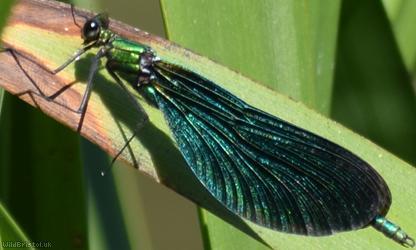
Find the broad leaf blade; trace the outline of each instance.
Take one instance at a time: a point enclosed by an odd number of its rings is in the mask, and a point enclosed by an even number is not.
[[[416,162],[414,151],[416,144],[416,99],[411,85],[411,79],[404,65],[393,34],[381,3],[376,1],[344,1],[338,49],[333,105],[333,115],[334,119],[349,127],[406,160],[412,163]]]
[[[331,96],[333,67],[339,7],[340,1],[287,2],[270,0],[266,1],[189,1],[161,1],[168,37],[183,46],[205,55],[272,88],[299,100],[323,113],[328,113]]]

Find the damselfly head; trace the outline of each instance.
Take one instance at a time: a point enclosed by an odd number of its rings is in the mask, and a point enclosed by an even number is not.
[[[84,41],[84,45],[98,40],[100,35],[100,31],[103,29],[108,29],[109,23],[109,19],[107,13],[100,13],[92,18],[87,20],[82,29],[82,37]]]

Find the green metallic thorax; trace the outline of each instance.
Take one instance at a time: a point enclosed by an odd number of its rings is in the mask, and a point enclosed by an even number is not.
[[[139,77],[143,69],[141,69],[140,59],[143,53],[152,49],[145,45],[121,38],[110,30],[102,30],[99,37],[98,42],[95,46],[104,46],[106,49],[105,57],[107,58],[107,63],[108,69],[112,71],[126,74],[135,77]],[[152,102],[152,104],[157,106],[153,99],[154,90],[152,85],[146,85],[145,89],[142,93],[148,97],[148,101]],[[129,82],[134,86],[139,86],[141,82]]]
[[[121,72],[129,74],[140,74],[140,57],[142,53],[149,49],[147,46],[131,41],[124,39],[119,37],[109,30],[104,30],[100,32],[99,44],[105,44],[107,48],[106,55],[108,62],[108,66],[110,66],[112,70]]]

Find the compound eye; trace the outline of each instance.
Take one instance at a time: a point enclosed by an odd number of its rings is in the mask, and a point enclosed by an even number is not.
[[[94,20],[90,20],[86,22],[83,28],[83,30],[82,35],[85,42],[87,43],[98,39],[100,28],[100,26],[98,22]]]

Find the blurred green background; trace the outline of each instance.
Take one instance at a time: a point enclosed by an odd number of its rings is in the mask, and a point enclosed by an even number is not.
[[[114,18],[176,42],[183,46],[208,57],[295,99],[336,120],[412,164],[416,164],[416,110],[414,76],[416,65],[416,33],[413,27],[416,20],[416,2],[412,0],[357,1],[286,1],[276,0],[254,1],[155,0],[118,1],[102,0],[73,0],[74,5],[96,11],[106,11]],[[14,230],[16,239],[28,238],[35,241],[51,241],[55,249],[267,249],[266,247],[204,211],[199,209],[192,203],[128,167],[116,166],[103,178],[99,173],[108,166],[109,158],[96,147],[76,134],[10,95],[0,92],[0,200],[2,217],[17,223],[24,233]],[[8,0],[0,2],[0,25],[7,14]]]

